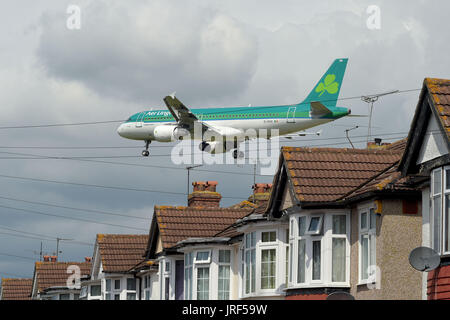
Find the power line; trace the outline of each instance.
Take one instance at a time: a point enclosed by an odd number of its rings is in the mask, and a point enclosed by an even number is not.
[[[78,183],[65,181],[61,181],[45,179],[35,178],[23,177],[7,175],[0,174],[0,177],[12,179],[25,180],[39,182],[43,182],[59,184],[64,184],[77,186],[86,187],[100,188],[117,190],[130,191],[140,192],[153,193],[160,193],[165,194],[180,195],[187,196],[188,194],[181,192],[162,191],[156,190],[142,189],[126,187],[113,186],[99,185],[83,183]],[[245,200],[241,197],[228,197],[224,196],[221,198],[226,198],[240,200]]]
[[[125,120],[106,120],[108,121],[84,122],[67,123],[53,124],[31,125],[6,126],[0,127],[0,130],[5,129],[17,129],[40,128],[57,127],[72,126],[89,125],[93,125],[113,123],[117,123],[127,121]],[[347,97],[335,99],[319,100],[317,102],[327,102],[348,100],[361,99],[362,95],[357,96]],[[232,112],[248,110],[248,107],[243,107],[241,108],[237,108],[231,111],[226,111],[208,112],[208,114],[215,114],[232,113]],[[252,111],[263,110],[275,107],[273,106],[259,106],[253,108]],[[416,89],[412,89],[400,90],[395,93],[405,93],[422,90],[418,88]],[[309,105],[311,102],[303,102],[301,103],[295,103],[295,105]],[[208,107],[203,109],[207,112]]]
[[[0,225],[0,229],[1,229],[18,233],[20,233],[14,236],[23,236],[30,237],[34,236],[34,239],[46,241],[54,241],[58,238],[55,237],[32,232],[15,229],[8,226]],[[75,240],[70,243],[74,243],[84,245],[93,246],[91,245],[93,244],[85,242]]]
[[[17,255],[6,253],[0,252],[0,255],[3,256],[13,257],[18,258],[30,260],[35,261],[35,258],[28,257],[24,256]]]
[[[104,222],[100,222],[92,220],[80,218],[70,217],[65,216],[61,215],[47,213],[39,211],[27,209],[11,207],[11,206],[0,205],[0,208],[2,208],[20,211],[39,215],[43,215],[48,216],[60,218],[71,220],[86,222],[103,225],[105,225],[123,228],[138,230],[149,231],[146,229],[140,228],[123,225],[108,223]]]
[[[103,211],[88,209],[72,207],[59,205],[46,202],[41,202],[33,201],[22,199],[14,198],[3,196],[0,195],[0,199],[2,199],[26,203],[43,205],[53,207],[66,209],[78,211],[95,213],[100,214],[107,215],[116,216],[146,220],[151,220],[150,218],[135,216],[131,215],[121,214]]]

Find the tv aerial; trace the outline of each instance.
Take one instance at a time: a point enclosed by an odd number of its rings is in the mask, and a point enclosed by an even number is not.
[[[365,96],[361,96],[362,101],[363,101],[369,104],[369,118],[368,131],[367,142],[368,142],[371,135],[371,123],[373,107],[374,102],[376,102],[377,101],[379,97],[387,95],[392,94],[399,92],[399,90],[394,90],[388,92],[370,95]]]
[[[337,291],[332,293],[327,296],[326,300],[341,300],[339,301],[348,300],[355,300],[354,296],[349,293],[342,291]]]
[[[437,268],[440,264],[440,255],[434,250],[428,247],[422,247],[418,247],[412,250],[409,256],[409,261],[411,266],[415,269],[422,272],[428,272],[433,270]]]

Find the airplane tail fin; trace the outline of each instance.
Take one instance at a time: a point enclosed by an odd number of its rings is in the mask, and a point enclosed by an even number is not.
[[[346,57],[341,59],[336,59],[332,64],[327,71],[309,94],[305,100],[299,103],[301,105],[305,104],[309,104],[312,102],[321,102],[324,106],[329,107],[336,107],[337,101],[342,83],[348,60]]]

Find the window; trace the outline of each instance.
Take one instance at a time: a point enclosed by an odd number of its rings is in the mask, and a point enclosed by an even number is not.
[[[346,282],[346,248],[347,244],[346,239],[346,215],[333,215],[332,218],[332,282]]]
[[[127,290],[131,291],[136,290],[136,280],[133,278],[127,278]]]
[[[244,280],[245,294],[247,294],[255,292],[255,281],[256,267],[255,263],[256,257],[256,239],[255,232],[245,234],[245,261]]]
[[[104,299],[107,300],[112,300],[113,298],[116,299],[115,295],[116,296],[117,294],[120,298],[121,287],[120,283],[120,279],[105,279],[105,286]]]
[[[218,264],[219,262],[218,287],[218,300],[228,300],[230,297],[230,272],[231,254],[230,250],[219,250],[219,257]]]
[[[195,263],[209,263],[210,261],[210,251],[198,251],[195,258]]]
[[[165,272],[170,272],[170,261],[166,261],[165,264]]]
[[[373,277],[375,273],[376,257],[376,216],[373,208],[369,208],[360,212],[360,251],[359,259],[360,271],[360,282],[363,283],[368,282]]]
[[[276,271],[276,249],[262,249],[261,252],[261,289],[275,289]]]
[[[129,300],[136,300],[136,279],[134,278],[127,278],[127,290],[126,299]]]
[[[197,268],[197,300],[208,300],[209,298],[209,266],[207,267],[201,267]]]
[[[191,300],[192,298],[192,284],[193,278],[192,280],[193,264],[193,253],[190,252],[185,254],[184,271],[185,272],[184,279],[185,283],[184,292],[184,296],[185,300]]]
[[[450,254],[450,175],[450,170],[449,166],[444,168],[439,168],[432,171],[431,178],[431,184],[432,188],[431,193],[431,215],[430,219],[431,225],[431,240],[432,248],[441,254]]]
[[[343,213],[340,209],[322,214],[295,214],[291,215],[291,229],[295,226],[295,230],[291,231],[290,244],[290,265],[289,286],[293,287],[298,286],[304,287],[313,284],[332,284],[333,282],[346,285],[348,281],[347,276],[347,269],[349,266],[349,258],[347,254],[349,243],[348,213]]]
[[[312,216],[310,219],[309,226],[307,231],[306,234],[314,235],[318,235],[321,234],[322,224],[323,220],[323,216]]]
[[[144,300],[150,300],[151,294],[151,278],[148,274],[147,276],[144,276]]]
[[[101,294],[101,286],[99,285],[92,285],[90,288],[90,295],[93,296],[100,296]]]
[[[320,280],[321,278],[321,240],[317,240],[312,242],[312,258],[313,256],[312,280]]]
[[[120,279],[116,279],[115,281],[114,279],[114,289],[116,290],[120,290],[121,286],[120,283]]]
[[[262,242],[275,242],[276,240],[276,232],[274,231],[270,231],[272,232],[262,232]]]

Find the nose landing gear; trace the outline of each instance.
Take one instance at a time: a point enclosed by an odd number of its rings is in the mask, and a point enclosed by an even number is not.
[[[145,148],[146,149],[142,151],[142,156],[147,157],[149,156],[149,151],[148,151],[150,143],[151,143],[151,140],[146,140],[145,143],[146,143]]]

